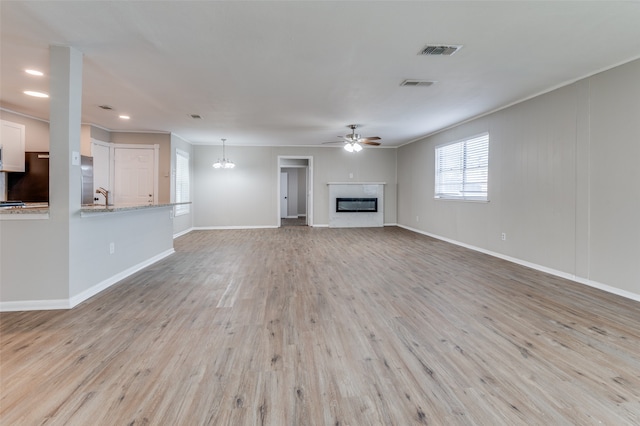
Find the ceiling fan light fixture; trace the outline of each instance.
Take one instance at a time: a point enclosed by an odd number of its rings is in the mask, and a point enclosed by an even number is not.
[[[344,143],[343,147],[346,151],[351,152],[359,152],[363,149],[363,145],[378,146],[382,143],[376,142],[382,139],[378,136],[371,136],[365,137],[360,134],[355,132],[356,128],[361,127],[356,124],[352,124],[347,126],[351,131],[351,133],[343,136],[338,136],[342,141],[330,142],[323,142],[323,144]]]
[[[359,143],[355,142],[345,143],[344,149],[349,152],[360,152],[363,148]]]
[[[218,169],[231,169],[235,168],[235,163],[225,157],[225,143],[226,139],[222,138],[224,139],[221,139],[223,143],[223,154],[222,159],[218,159],[212,166],[213,168]]]

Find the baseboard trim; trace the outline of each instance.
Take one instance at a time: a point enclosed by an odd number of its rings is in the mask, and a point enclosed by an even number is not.
[[[278,228],[278,226],[272,225],[267,225],[263,226],[222,226],[200,227],[195,227],[191,229],[193,230],[231,230],[254,229],[263,229]]]
[[[610,293],[636,301],[640,301],[640,294],[638,294],[604,284],[588,279],[533,263],[509,256],[488,250],[451,239],[403,225],[397,225],[398,227],[434,238],[446,242],[473,250],[517,264],[575,282],[581,284],[589,286]]]
[[[99,293],[127,277],[161,260],[175,252],[176,251],[172,248],[161,253],[131,267],[99,283],[68,299],[46,300],[14,301],[0,302],[0,312],[26,311],[47,310],[63,310],[70,309]]]
[[[577,277],[573,280],[581,284],[582,284],[599,289],[603,291],[617,295],[623,297],[636,301],[640,302],[640,294],[638,294],[621,289],[601,283],[591,280],[579,277]]]
[[[180,232],[173,234],[173,239],[175,239],[181,236],[185,235],[194,230],[194,228],[192,227]]]
[[[47,310],[66,310],[70,309],[69,299],[55,299],[51,300],[39,300],[17,301],[0,302],[0,312],[34,311]]]

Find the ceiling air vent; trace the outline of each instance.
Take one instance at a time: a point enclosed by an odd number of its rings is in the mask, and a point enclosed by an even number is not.
[[[104,110],[113,110],[113,107],[112,107],[108,105],[99,105],[99,109],[100,108]]]
[[[424,49],[419,52],[420,55],[437,56],[450,56],[457,52],[458,50],[462,48],[462,45],[427,45]]]
[[[190,114],[190,117],[193,119],[202,119],[202,116],[198,114]]]
[[[402,86],[421,87],[428,87],[436,83],[434,82],[436,81],[420,80],[414,80],[408,79],[403,81],[400,85]]]

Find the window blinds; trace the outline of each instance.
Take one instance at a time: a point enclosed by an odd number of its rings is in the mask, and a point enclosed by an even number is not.
[[[435,198],[483,201],[488,201],[488,164],[489,134],[487,133],[472,138],[436,147],[435,154],[436,159],[435,188]]]

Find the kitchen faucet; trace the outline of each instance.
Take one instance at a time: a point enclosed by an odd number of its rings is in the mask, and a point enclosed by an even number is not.
[[[105,206],[108,207],[109,205],[109,191],[103,188],[104,187],[100,187],[96,189],[96,193],[102,194],[105,198]]]

